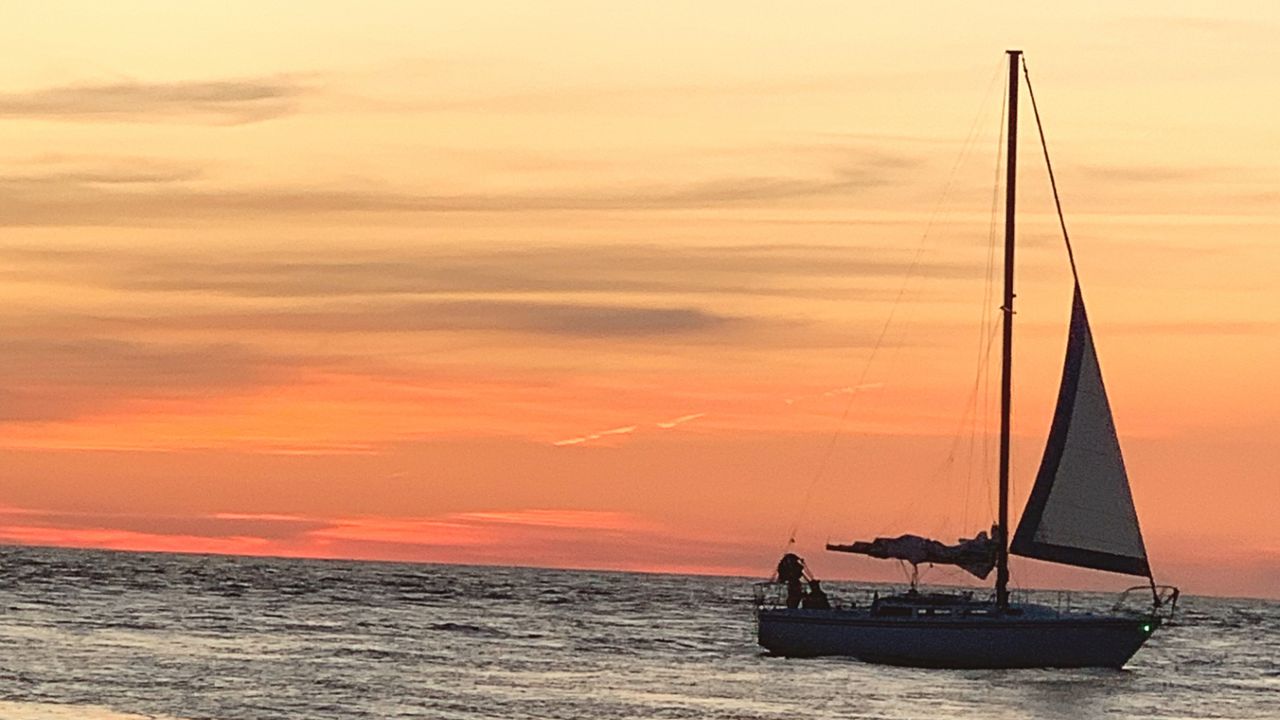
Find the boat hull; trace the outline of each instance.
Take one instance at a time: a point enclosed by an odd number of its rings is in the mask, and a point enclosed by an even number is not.
[[[1017,615],[946,617],[877,617],[865,610],[760,609],[757,616],[759,644],[773,654],[792,657],[847,656],[874,663],[922,667],[957,668],[1121,667],[1133,656],[1159,624],[1159,618],[1145,616],[1041,613],[1030,612]]]

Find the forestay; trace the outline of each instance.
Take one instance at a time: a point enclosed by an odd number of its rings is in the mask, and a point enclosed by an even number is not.
[[[1059,563],[1127,574],[1150,576],[1149,565],[1080,289],[1076,284],[1065,365],[1056,410],[1043,459],[1022,519],[1013,537],[1010,553]]]

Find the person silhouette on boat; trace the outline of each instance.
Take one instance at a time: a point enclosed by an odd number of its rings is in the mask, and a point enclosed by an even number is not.
[[[827,596],[821,588],[818,579],[811,579],[809,582],[809,592],[801,599],[801,607],[805,609],[831,609],[831,605]]]
[[[803,560],[793,553],[787,553],[780,560],[776,569],[778,582],[787,584],[787,595],[786,606],[790,609],[799,608],[805,597],[802,581],[805,569]]]
[[[800,607],[806,600],[806,594],[800,581],[794,580],[787,583],[788,590],[787,595],[786,606],[790,609],[795,609]]]

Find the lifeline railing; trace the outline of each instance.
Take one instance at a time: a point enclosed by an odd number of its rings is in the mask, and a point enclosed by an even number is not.
[[[1181,590],[1175,586],[1150,584],[1131,587],[1122,592],[1112,609],[1117,612],[1125,610],[1131,594],[1141,591],[1151,595],[1150,614],[1159,617],[1163,620],[1173,620]]]
[[[851,588],[843,587],[828,593],[831,609],[849,609],[868,606],[874,602],[885,589]],[[780,608],[786,606],[787,588],[784,583],[770,582],[758,582],[753,585],[755,607],[760,608]]]

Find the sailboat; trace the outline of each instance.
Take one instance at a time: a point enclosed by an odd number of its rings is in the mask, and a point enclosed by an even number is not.
[[[916,568],[923,563],[956,565],[983,579],[995,570],[994,592],[988,597],[975,597],[973,592],[920,592],[916,573],[907,592],[875,598],[868,604],[833,608],[798,556],[787,554],[779,565],[776,580],[788,588],[786,607],[773,607],[759,593],[756,611],[759,644],[773,654],[787,656],[848,656],[871,662],[941,668],[1122,667],[1176,609],[1178,589],[1156,583],[1149,564],[1091,332],[1065,221],[1061,223],[1075,283],[1066,353],[1057,403],[1041,464],[1017,530],[1008,534],[1011,378],[1014,307],[1014,258],[1019,68],[1025,76],[1034,110],[1035,99],[1021,51],[1009,50],[1008,103],[998,516],[991,532],[951,545],[913,535],[847,544],[827,544],[828,550],[902,560]],[[1011,601],[1009,586],[1009,555],[1146,578],[1149,583],[1130,590],[1150,591],[1150,606],[1135,611],[1119,603],[1109,611],[1073,611],[1042,604]],[[1050,165],[1049,174],[1061,221],[1061,205]],[[801,580],[809,576],[813,593],[805,593]]]

